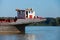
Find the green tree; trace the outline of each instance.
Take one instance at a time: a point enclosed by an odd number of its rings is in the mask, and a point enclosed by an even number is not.
[[[60,25],[60,17],[57,17],[56,19],[57,25]]]

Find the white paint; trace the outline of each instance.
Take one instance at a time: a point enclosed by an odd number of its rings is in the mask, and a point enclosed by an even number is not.
[[[29,15],[33,15],[32,16],[33,19],[35,15],[35,11],[31,12],[30,10],[30,14],[28,11],[28,17],[29,19]]]

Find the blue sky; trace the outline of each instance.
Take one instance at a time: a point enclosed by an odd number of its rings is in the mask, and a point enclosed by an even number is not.
[[[17,8],[24,9],[28,8],[32,8],[36,11],[36,15],[44,17],[60,17],[60,10],[59,12],[60,8],[60,0],[0,0],[0,17],[7,16],[11,17],[12,16],[13,17],[17,15],[17,14],[15,10]]]

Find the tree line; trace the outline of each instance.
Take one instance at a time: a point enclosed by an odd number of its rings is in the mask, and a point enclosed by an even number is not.
[[[33,26],[60,26],[60,17],[53,18],[49,17],[46,17],[46,21],[39,22],[37,23],[33,23],[29,25]]]

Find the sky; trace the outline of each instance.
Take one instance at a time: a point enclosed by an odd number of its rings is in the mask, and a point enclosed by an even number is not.
[[[0,17],[13,17],[17,16],[17,13],[15,9],[18,8],[20,9],[33,8],[34,11],[35,9],[36,15],[36,16],[47,17],[60,17],[60,0],[0,0]]]

